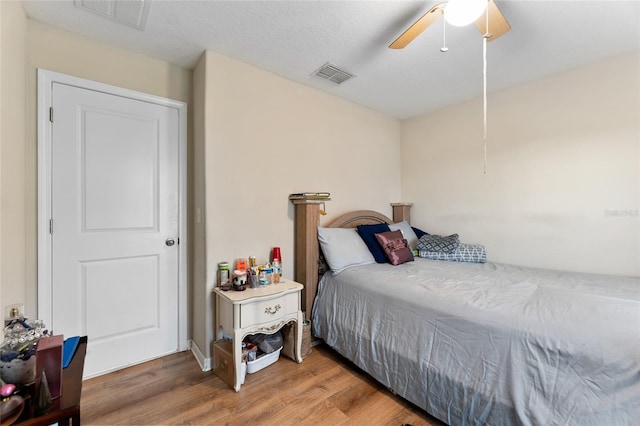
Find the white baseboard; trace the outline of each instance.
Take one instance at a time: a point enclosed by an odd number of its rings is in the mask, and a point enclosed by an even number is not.
[[[191,350],[202,371],[210,371],[212,368],[211,358],[206,358],[202,351],[194,341],[190,341]]]

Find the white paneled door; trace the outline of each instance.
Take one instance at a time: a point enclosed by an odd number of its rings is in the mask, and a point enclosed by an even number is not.
[[[56,334],[88,336],[89,342],[84,377],[90,377],[177,351],[179,346],[178,335],[179,311],[178,247],[180,234],[179,217],[179,113],[175,108],[131,98],[54,82],[52,86],[51,161],[51,322],[50,326]]]

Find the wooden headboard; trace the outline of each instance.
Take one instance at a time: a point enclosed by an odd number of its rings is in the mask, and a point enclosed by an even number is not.
[[[306,314],[307,319],[311,319],[311,311],[317,291],[319,276],[319,246],[317,238],[317,229],[319,225],[320,211],[320,206],[325,201],[311,200],[291,200],[295,206],[294,233],[294,280],[304,285],[302,293],[302,309]],[[337,228],[354,228],[362,224],[395,223],[403,221],[410,223],[410,210],[413,203],[391,203],[393,213],[391,219],[384,214],[369,210],[360,210],[347,213],[337,217],[326,226]]]

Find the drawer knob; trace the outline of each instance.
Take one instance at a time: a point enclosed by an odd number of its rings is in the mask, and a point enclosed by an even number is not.
[[[269,307],[265,308],[265,313],[268,314],[276,314],[281,308],[282,307],[278,304],[274,306],[276,307]]]

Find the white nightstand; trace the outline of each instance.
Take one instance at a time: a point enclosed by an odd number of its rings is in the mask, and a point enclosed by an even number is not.
[[[291,280],[286,281],[253,289],[248,287],[245,291],[223,291],[219,288],[214,289],[216,297],[216,339],[221,338],[222,331],[232,336],[234,375],[234,388],[237,393],[241,389],[240,374],[242,352],[241,345],[244,338],[248,335],[259,333],[270,334],[274,333],[290,322],[295,322],[295,356],[298,363],[302,363],[301,350],[303,319],[301,308],[301,293],[303,285]]]

